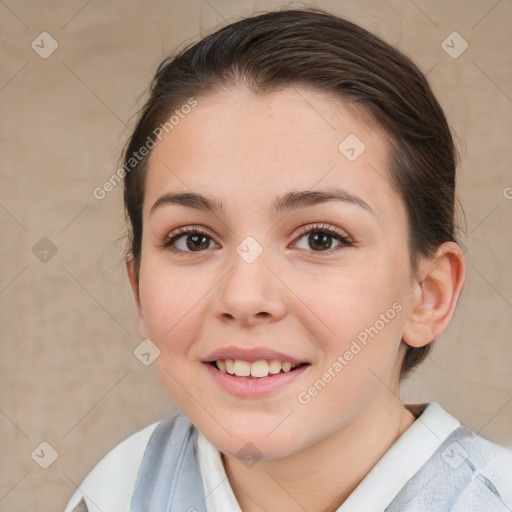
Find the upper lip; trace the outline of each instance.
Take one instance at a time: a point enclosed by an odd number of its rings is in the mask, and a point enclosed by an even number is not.
[[[233,346],[228,346],[216,350],[207,355],[204,362],[213,362],[213,361],[230,359],[235,360],[240,360],[250,362],[254,362],[258,360],[278,360],[284,362],[290,362],[294,364],[304,363],[305,361],[289,355],[264,347],[257,347],[245,348]]]

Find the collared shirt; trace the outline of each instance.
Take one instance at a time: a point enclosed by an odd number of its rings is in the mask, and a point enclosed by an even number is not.
[[[385,508],[405,485],[428,460],[453,431],[460,426],[460,422],[448,413],[437,402],[430,402],[421,415],[399,438],[372,469],[336,512],[383,512]],[[242,512],[227,478],[219,451],[199,432],[198,437],[198,458],[205,491],[207,512]],[[414,457],[409,456],[414,452]]]
[[[416,421],[404,432],[366,476],[336,512],[383,512],[387,510],[473,512],[512,512],[512,451],[477,435],[466,429],[437,403],[432,402],[422,406],[407,406],[417,417]],[[225,473],[220,453],[201,433],[194,429],[189,420],[181,412],[177,437],[172,434],[173,418],[155,423],[126,439],[105,456],[87,476],[69,502],[65,512],[129,512],[143,463],[151,473],[158,463],[164,472],[178,464],[178,474],[183,480],[194,465],[197,469],[195,482],[181,481],[189,489],[181,497],[186,504],[188,492],[196,494],[194,486],[203,484],[206,512],[242,512]],[[189,456],[184,466],[178,462],[178,455],[185,447],[187,434],[189,441]],[[138,496],[146,497],[146,491],[153,492],[154,480],[146,478],[147,488],[138,487]],[[152,457],[174,445],[177,451],[169,454],[169,460],[161,457],[153,461]],[[148,447],[158,430],[161,440]],[[165,494],[165,478],[160,484]]]

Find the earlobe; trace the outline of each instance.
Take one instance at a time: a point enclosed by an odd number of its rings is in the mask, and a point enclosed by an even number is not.
[[[420,271],[423,276],[421,280],[410,294],[408,318],[404,327],[402,338],[407,345],[414,347],[422,347],[431,342],[445,330],[453,317],[458,299],[464,282],[465,274],[465,265],[463,253],[459,245],[454,242],[445,242],[437,249],[433,258],[423,260],[420,265]]]

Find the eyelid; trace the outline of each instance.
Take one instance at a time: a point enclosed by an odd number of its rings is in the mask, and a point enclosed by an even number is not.
[[[326,233],[332,237],[338,239],[340,245],[326,251],[321,251],[303,250],[315,256],[329,255],[336,251],[340,247],[344,246],[347,247],[355,244],[349,234],[345,231],[332,225],[322,222],[303,224],[296,230],[292,244],[295,244],[304,235],[315,232],[321,232]],[[207,251],[185,251],[175,248],[172,244],[180,238],[190,234],[199,234],[209,238],[218,245],[211,233],[200,225],[190,225],[177,228],[163,238],[158,244],[159,247],[177,253],[190,255],[204,253]]]
[[[338,246],[325,251],[301,250],[306,252],[310,256],[319,258],[329,256],[344,247],[350,247],[355,245],[355,242],[347,232],[333,225],[327,224],[323,222],[302,225],[296,234],[293,245],[305,235],[316,232],[326,233],[340,242]]]
[[[182,254],[192,255],[196,253],[206,252],[204,251],[184,251],[174,248],[172,245],[176,240],[184,236],[191,234],[198,234],[203,235],[209,238],[213,241],[218,245],[211,233],[201,226],[197,225],[190,225],[188,226],[182,226],[175,229],[168,234],[157,244],[159,248]]]
[[[326,232],[332,235],[336,235],[348,241],[352,241],[350,235],[345,231],[332,225],[322,222],[316,223],[310,223],[299,227],[297,231],[296,236],[298,236],[312,232],[318,231],[321,232]]]

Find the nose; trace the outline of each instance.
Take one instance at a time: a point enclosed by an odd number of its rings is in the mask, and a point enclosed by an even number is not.
[[[285,314],[286,307],[284,297],[285,287],[277,276],[279,272],[273,267],[270,255],[265,250],[253,261],[247,260],[234,250],[228,264],[230,269],[220,283],[217,292],[215,304],[215,315],[221,321],[247,327],[259,324],[273,322],[282,318]]]

